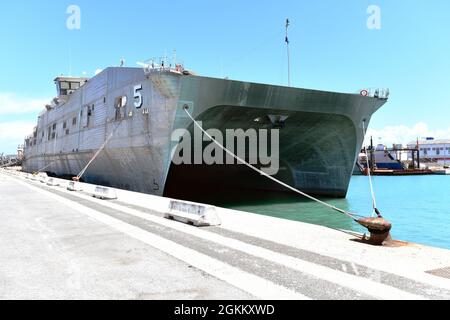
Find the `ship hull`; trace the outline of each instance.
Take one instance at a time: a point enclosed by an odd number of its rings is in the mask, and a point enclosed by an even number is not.
[[[179,141],[172,141],[172,133],[178,129],[185,129],[194,136],[194,125],[185,112],[184,107],[188,106],[194,118],[202,123],[205,130],[213,128],[225,133],[229,129],[272,129],[277,127],[271,120],[273,116],[286,119],[280,128],[279,153],[280,170],[275,177],[302,191],[317,195],[345,197],[356,160],[364,139],[362,124],[364,119],[367,126],[373,113],[384,104],[387,100],[356,95],[291,88],[168,73],[146,75],[140,69],[110,68],[77,91],[62,108],[48,112],[40,118],[37,131],[37,143],[25,149],[24,171],[31,172],[42,170],[60,176],[75,176],[79,174],[108,137],[113,137],[85,172],[83,181],[151,194],[183,198],[189,197],[187,190],[201,192],[201,186],[210,189],[216,187],[233,189],[237,188],[284,191],[282,187],[257,174],[241,164],[229,165],[176,165],[172,163],[172,155],[179,145]],[[133,89],[137,84],[141,85],[144,107],[136,110],[131,99],[119,118],[113,104],[118,95],[133,96]],[[48,142],[41,133],[54,123],[60,124],[77,114],[79,119],[72,133],[66,135],[62,132]],[[81,109],[92,100],[95,108],[90,124],[83,128]]]

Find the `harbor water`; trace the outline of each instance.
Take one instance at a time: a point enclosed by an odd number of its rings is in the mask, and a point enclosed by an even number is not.
[[[374,177],[374,187],[379,208],[385,218],[393,223],[393,229],[392,234],[395,239],[450,249],[450,176],[444,176],[432,175],[430,176],[379,177]],[[299,221],[335,228],[364,232],[365,231],[349,219],[317,203],[303,199],[296,195],[264,193],[262,197],[249,197],[248,193],[232,201],[219,201],[215,203],[228,208]],[[331,204],[361,215],[372,215],[371,200],[368,178],[363,176],[354,176],[351,181],[349,192],[346,199],[322,199]]]

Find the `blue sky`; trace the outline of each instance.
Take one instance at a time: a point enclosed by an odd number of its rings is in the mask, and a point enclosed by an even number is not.
[[[377,0],[255,1],[232,0],[150,1],[40,1],[4,2],[0,11],[0,37],[2,44],[0,55],[0,152],[14,152],[24,133],[31,127],[42,105],[56,93],[52,81],[57,74],[83,75],[93,76],[95,70],[119,64],[120,59],[124,57],[127,66],[136,66],[136,62],[171,53],[176,48],[178,57],[189,68],[203,75],[283,85],[287,84],[287,63],[284,42],[284,22],[287,17],[291,19],[290,35],[292,58],[292,86],[334,91],[353,92],[366,87],[390,87],[391,101],[374,116],[370,133],[386,140],[406,140],[418,135],[450,136],[450,0]],[[81,30],[66,29],[67,7],[73,4],[81,8]],[[377,5],[381,10],[381,30],[368,30],[367,25],[369,5]]]

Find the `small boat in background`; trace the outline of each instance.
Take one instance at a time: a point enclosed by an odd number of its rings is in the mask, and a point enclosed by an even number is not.
[[[388,149],[384,144],[379,144],[375,149],[372,144],[369,148],[363,150],[359,155],[355,170],[356,171],[360,171],[360,174],[367,175],[369,170],[373,176],[399,176],[422,175],[429,175],[435,173],[427,168],[422,168],[420,161],[420,151],[416,148],[402,148],[402,146],[397,145],[392,149]],[[411,154],[414,161],[404,162],[403,159],[405,153]]]

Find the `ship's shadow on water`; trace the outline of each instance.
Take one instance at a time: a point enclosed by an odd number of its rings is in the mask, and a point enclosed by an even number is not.
[[[337,212],[318,203],[303,197],[294,193],[276,191],[221,188],[216,187],[204,188],[200,191],[197,189],[190,192],[188,190],[178,197],[183,199],[222,207],[230,209],[242,211],[285,219],[324,226],[335,229],[341,229],[355,231],[363,231],[360,227],[349,218]],[[348,211],[350,206],[346,199],[341,199],[320,197],[321,200]]]

